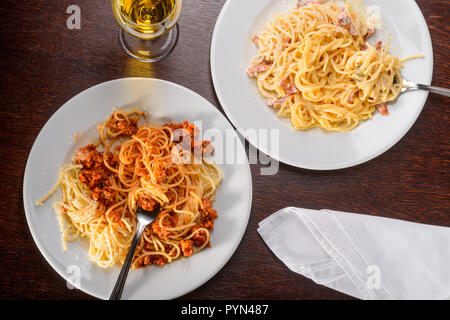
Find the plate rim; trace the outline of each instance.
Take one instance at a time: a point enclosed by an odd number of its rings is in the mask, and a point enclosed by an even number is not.
[[[285,164],[298,168],[317,171],[323,171],[340,170],[353,167],[370,161],[385,153],[398,143],[411,129],[422,112],[428,98],[429,92],[425,91],[420,102],[420,107],[405,131],[376,152],[373,152],[368,156],[358,160],[351,161],[338,165],[312,165],[303,163],[299,161],[285,158],[280,154],[271,153],[267,148],[258,144],[251,135],[246,134],[246,130],[239,125],[237,120],[233,116],[231,110],[228,106],[222,94],[220,87],[215,65],[215,55],[219,29],[223,19],[229,6],[234,0],[227,0],[222,8],[216,21],[211,40],[210,57],[210,66],[212,79],[216,95],[225,113],[232,124],[237,130],[238,134],[242,135],[252,146],[274,159]],[[430,52],[430,79],[427,84],[431,84],[434,71],[434,52],[429,28],[425,18],[416,1],[411,1],[414,8],[419,14],[421,21],[425,27],[425,34],[427,45]]]
[[[28,205],[27,183],[30,170],[30,155],[35,152],[36,144],[43,131],[44,131],[52,118],[58,113],[63,112],[62,110],[68,103],[89,91],[94,90],[100,87],[116,82],[125,82],[131,80],[140,80],[163,83],[167,85],[175,87],[189,93],[206,102],[214,112],[218,114],[233,130],[237,137],[238,133],[230,122],[220,111],[214,104],[196,92],[188,88],[176,83],[158,78],[136,77],[123,77],[98,83],[74,95],[59,107],[47,120],[40,130],[33,143],[28,155],[23,176],[22,192],[23,194],[22,199],[26,221],[33,240],[39,251],[46,261],[56,273],[68,283],[71,283],[69,277],[61,270],[57,267],[56,262],[51,259],[47,250],[44,250],[44,246],[39,237],[36,230],[31,227],[31,217],[30,219],[31,209]],[[196,284],[192,287],[166,298],[168,300],[177,298],[187,294],[199,288],[218,274],[234,255],[237,249],[242,242],[243,237],[247,231],[253,202],[253,179],[249,163],[246,156],[244,165],[245,165],[249,180],[248,183],[249,185],[247,197],[249,199],[246,211],[245,228],[243,228],[239,237],[239,241],[234,245],[230,254],[210,277]],[[78,289],[84,293],[99,299],[108,299],[80,285]],[[241,146],[245,151],[245,147],[240,139],[238,139]]]

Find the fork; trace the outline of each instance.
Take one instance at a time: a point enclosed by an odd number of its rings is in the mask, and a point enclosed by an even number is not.
[[[403,79],[401,93],[402,93],[414,90],[426,90],[431,92],[449,97],[450,97],[450,89],[420,84],[409,81],[405,79]]]
[[[141,237],[144,230],[150,223],[154,221],[160,209],[160,205],[158,204],[153,211],[145,211],[139,206],[136,211],[137,221],[136,230],[126,258],[111,295],[109,300],[120,300],[122,293],[127,277],[129,269],[135,253],[136,247]]]

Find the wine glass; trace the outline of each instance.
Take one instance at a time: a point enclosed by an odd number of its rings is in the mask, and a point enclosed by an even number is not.
[[[140,61],[147,62],[154,62],[162,59],[171,53],[176,45],[179,35],[179,30],[177,22],[180,15],[182,4],[182,0],[111,0],[113,12],[115,18],[121,28],[119,30],[119,41],[124,51],[132,57]]]

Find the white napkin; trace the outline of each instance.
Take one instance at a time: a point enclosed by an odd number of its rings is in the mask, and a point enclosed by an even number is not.
[[[318,283],[361,299],[450,299],[450,228],[427,225],[380,217],[325,210],[312,210],[289,207],[275,213],[259,223],[258,232],[271,250],[291,270],[307,277]]]

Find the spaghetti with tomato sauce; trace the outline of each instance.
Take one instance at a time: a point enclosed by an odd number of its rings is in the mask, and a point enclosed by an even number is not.
[[[136,228],[136,210],[138,206],[149,212],[159,207],[159,213],[155,221],[146,228],[137,247],[132,264],[133,269],[154,264],[161,266],[183,257],[191,256],[206,247],[210,247],[210,236],[218,212],[212,208],[216,190],[222,179],[222,173],[216,165],[206,160],[214,149],[209,141],[198,139],[199,129],[193,124],[187,121],[180,123],[167,123],[160,126],[150,125],[144,113],[136,110],[125,111],[117,110],[102,124],[98,125],[99,142],[81,147],[75,153],[72,163],[64,166],[60,170],[58,183],[45,197],[37,202],[38,206],[46,200],[60,187],[63,198],[53,204],[60,224],[64,250],[67,250],[67,241],[73,241],[80,237],[88,239],[89,245],[88,253],[91,260],[101,267],[107,268],[124,261]],[[144,120],[144,125],[139,125]]]

